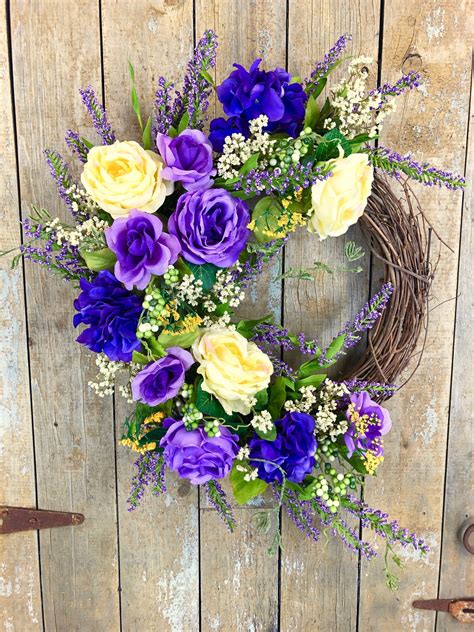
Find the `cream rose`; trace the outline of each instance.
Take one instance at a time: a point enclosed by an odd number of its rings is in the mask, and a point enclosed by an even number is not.
[[[308,227],[308,231],[318,233],[321,240],[325,239],[329,236],[338,236],[344,234],[350,226],[356,223],[363,213],[370,193],[373,180],[373,168],[368,162],[366,154],[354,153],[345,158],[339,158],[332,162],[331,170],[333,175],[326,180],[317,182],[312,188],[312,205]]]
[[[251,408],[250,399],[257,393],[268,386],[273,372],[273,366],[268,356],[259,349],[255,343],[249,341],[238,332],[226,329],[206,329],[194,343],[192,349],[194,357],[200,365],[197,371],[203,378],[202,389],[216,397],[228,415],[235,411],[244,414],[250,413]]]
[[[133,208],[149,213],[153,213],[163,204],[165,197],[173,191],[173,183],[162,178],[161,174],[164,164],[160,156],[149,150],[145,150],[136,141],[125,141],[102,146],[93,147],[90,151],[81,177],[81,181],[87,192],[101,208],[108,212],[113,218],[126,217]]]

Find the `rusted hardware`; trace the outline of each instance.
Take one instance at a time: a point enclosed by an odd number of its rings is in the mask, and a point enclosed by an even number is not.
[[[461,623],[474,623],[474,599],[466,598],[461,599],[440,599],[422,600],[414,601],[412,605],[414,608],[438,611],[447,612]]]
[[[20,507],[4,506],[0,506],[0,534],[4,534],[30,530],[80,525],[84,522],[84,515],[79,513],[63,512]]]
[[[468,526],[464,532],[463,537],[463,544],[465,548],[470,554],[474,555],[474,544],[471,544],[470,539],[474,540],[474,523]]]

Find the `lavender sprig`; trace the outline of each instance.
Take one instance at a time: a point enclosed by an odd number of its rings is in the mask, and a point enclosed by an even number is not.
[[[158,80],[158,87],[155,94],[155,109],[154,136],[158,132],[163,134],[167,134],[169,130],[173,125],[174,121],[173,108],[173,101],[172,96],[174,85],[172,82],[167,82],[163,76],[160,76]]]
[[[305,91],[309,94],[313,93],[320,85],[321,81],[326,78],[333,68],[335,64],[348,45],[348,42],[352,40],[352,35],[347,33],[338,38],[336,42],[325,55],[323,59],[319,62],[311,73],[310,77],[305,80]]]
[[[250,255],[246,262],[232,270],[232,282],[239,284],[245,289],[249,287],[254,280],[263,270],[264,265],[280,254],[288,239],[288,234],[283,238],[274,240],[260,244],[254,244],[250,242],[247,245],[247,249]]]
[[[355,379],[347,380],[343,382],[350,392],[355,392],[366,391],[371,395],[377,397],[383,396],[385,398],[392,397],[397,392],[398,388],[396,384],[386,384],[375,382],[371,382]]]
[[[209,97],[212,89],[212,85],[208,79],[208,71],[216,66],[217,37],[215,33],[209,29],[204,32],[195,49],[192,57],[187,64],[187,73],[184,78],[183,94],[185,95],[186,99],[187,112],[189,117],[188,126],[194,129],[202,129],[204,121],[204,115],[209,105]]]
[[[63,199],[70,211],[73,218],[80,222],[88,217],[83,217],[75,199],[71,194],[71,188],[77,187],[71,175],[67,164],[59,153],[53,150],[45,149],[44,153],[51,175],[55,181],[58,189],[59,196]]]
[[[314,519],[315,517],[311,510],[311,505],[307,502],[301,501],[298,497],[296,493],[289,489],[285,489],[284,505],[288,515],[297,527],[307,538],[317,542],[320,537],[320,531],[314,524]]]
[[[373,166],[382,170],[388,174],[398,179],[404,174],[410,178],[417,181],[426,186],[436,186],[440,187],[444,186],[451,190],[455,190],[465,187],[465,181],[464,177],[431,166],[427,163],[418,163],[413,159],[411,154],[401,155],[397,152],[384,147],[380,147],[369,151],[368,155],[369,159]]]
[[[143,497],[146,488],[151,485],[151,490],[154,495],[157,496],[166,492],[166,487],[164,477],[165,464],[163,455],[151,452],[147,452],[140,455],[134,465],[138,469],[132,480],[132,487],[130,495],[128,499],[128,511],[132,511],[138,507]]]
[[[378,535],[387,540],[390,544],[399,543],[405,548],[410,546],[415,550],[419,550],[422,555],[426,555],[430,549],[424,540],[413,533],[409,533],[407,529],[400,527],[397,521],[390,521],[388,514],[370,507],[365,503],[352,495],[349,495],[345,498],[341,498],[341,503],[347,511],[360,519],[363,526],[372,530]]]
[[[267,195],[273,192],[283,195],[292,191],[297,192],[301,189],[307,189],[318,181],[326,180],[332,175],[328,165],[320,166],[315,166],[311,161],[306,164],[297,163],[284,170],[278,167],[272,170],[261,170],[253,169],[244,175],[240,175],[237,181],[233,185],[233,190],[241,190],[247,195],[259,195],[263,193]]]
[[[217,512],[219,516],[226,526],[229,531],[233,532],[236,526],[236,520],[231,506],[228,501],[225,493],[219,483],[215,480],[211,480],[206,483],[206,494],[209,502]]]
[[[88,111],[95,129],[106,145],[111,145],[116,141],[116,137],[109,123],[105,109],[99,102],[92,87],[90,85],[83,89],[79,90],[82,100]]]
[[[386,283],[382,287],[363,307],[353,320],[347,322],[343,328],[333,340],[334,341],[341,336],[344,336],[343,344],[340,350],[336,353],[328,357],[328,353],[331,349],[331,343],[322,353],[318,361],[320,365],[324,365],[328,363],[332,364],[340,357],[345,354],[345,350],[353,347],[362,339],[362,335],[373,327],[387,305],[394,288],[390,283]]]
[[[378,96],[380,100],[379,105],[374,109],[378,109],[386,103],[389,97],[394,97],[399,96],[408,90],[411,90],[420,86],[421,84],[421,74],[412,71],[401,77],[396,83],[392,85],[388,83],[376,88],[369,92],[369,96]]]
[[[89,150],[87,146],[82,140],[79,135],[79,134],[69,129],[66,134],[65,140],[67,145],[71,150],[75,154],[76,154],[81,161],[83,163],[87,162],[87,157]]]

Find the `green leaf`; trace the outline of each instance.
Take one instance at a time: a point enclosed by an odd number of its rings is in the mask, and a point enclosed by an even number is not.
[[[151,149],[152,144],[151,133],[152,130],[151,117],[148,117],[147,122],[143,131],[142,137],[144,149],[146,150]]]
[[[215,282],[217,273],[219,269],[218,267],[212,264],[208,263],[200,265],[188,262],[187,264],[193,274],[195,278],[202,281],[204,291],[209,291],[213,286]]]
[[[104,248],[100,250],[91,252],[84,250],[78,250],[81,256],[90,270],[97,271],[107,270],[112,268],[116,261],[116,256],[109,248]]]
[[[135,85],[135,73],[134,68],[131,62],[129,60],[129,72],[132,84],[131,92],[131,96],[132,106],[135,113],[137,117],[141,130],[143,131],[143,125],[141,116],[140,107]]]
[[[174,126],[170,126],[168,130],[167,135],[172,138],[176,137],[178,135],[178,131],[177,130]]]
[[[150,358],[144,354],[140,352],[136,351],[133,351],[132,356],[132,362],[138,364],[142,365],[146,365],[150,363]]]
[[[258,164],[258,161],[260,157],[260,153],[258,152],[256,153],[251,155],[242,166],[239,170],[239,174],[243,175],[247,175],[252,169],[256,169]]]
[[[214,86],[215,85],[214,80],[210,74],[206,70],[202,69],[199,73],[201,77],[207,81],[211,86]]]
[[[236,327],[237,331],[247,339],[252,337],[256,326],[264,322],[273,322],[273,319],[271,315],[268,315],[262,318],[254,320],[243,320],[239,321]]]
[[[340,131],[336,127],[323,136],[323,141],[330,141],[337,140],[339,145],[340,145],[344,152],[345,157],[349,156],[352,152],[352,148],[350,143]]]
[[[281,410],[283,405],[286,400],[286,386],[283,378],[279,376],[276,379],[274,383],[269,390],[269,398],[268,409],[274,421],[280,418]]]
[[[186,129],[187,129],[189,122],[189,113],[186,111],[183,115],[179,123],[178,128],[178,134],[179,134]]]
[[[304,123],[304,127],[310,127],[313,129],[318,119],[319,107],[317,103],[316,98],[312,95],[310,95],[307,101],[305,115]]]
[[[317,358],[314,358],[302,364],[301,364],[298,370],[298,377],[303,378],[312,375],[316,372],[321,368]],[[320,354],[318,352],[318,357]]]
[[[331,359],[343,348],[345,340],[345,334],[341,334],[332,340],[326,353],[326,358]]]
[[[199,328],[196,328],[194,331],[187,333],[175,335],[161,333],[158,338],[158,342],[166,349],[171,346],[177,346],[183,348],[188,348],[192,345],[199,335]]]
[[[278,200],[272,197],[264,197],[258,201],[254,208],[252,215],[252,220],[255,224],[254,233],[259,242],[265,242],[275,240],[275,233],[280,229],[278,222],[283,212],[283,208]]]
[[[166,352],[163,346],[159,343],[157,339],[153,337],[142,339],[142,345],[149,348],[153,356],[158,358],[166,356]]]
[[[321,94],[325,87],[327,83],[327,79],[326,77],[319,80],[317,87],[312,91],[311,96],[315,96],[313,97],[316,98]]]
[[[273,426],[270,431],[264,432],[263,432],[255,428],[256,433],[260,438],[271,442],[275,440],[277,436],[277,431],[275,426],[273,424]]]
[[[323,141],[317,146],[314,158],[316,162],[324,162],[329,160],[339,158],[339,142],[336,139],[328,141]]]
[[[319,387],[326,378],[326,374],[314,374],[298,380],[295,384],[296,390],[304,386],[312,386]]]
[[[268,400],[268,393],[267,389],[262,389],[262,390],[258,392],[255,396],[257,402],[255,406],[256,411],[257,410],[262,410],[267,406]]]
[[[200,380],[197,385],[196,394],[196,407],[205,415],[219,419],[223,419],[227,420],[232,417],[226,413],[219,401],[210,394],[202,389],[202,380]]]
[[[262,494],[268,485],[262,480],[257,478],[257,479],[250,481],[245,481],[244,479],[246,472],[242,472],[237,469],[237,465],[242,465],[244,464],[236,460],[230,474],[230,481],[236,501],[240,504],[245,504],[255,497]]]
[[[81,140],[84,144],[89,150],[93,148],[94,146],[94,144],[84,137],[81,137]]]

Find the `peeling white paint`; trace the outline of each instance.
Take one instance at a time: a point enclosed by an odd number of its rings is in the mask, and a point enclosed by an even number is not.
[[[443,37],[445,28],[444,22],[445,14],[445,10],[441,7],[436,7],[427,17],[425,23],[426,27],[426,31],[428,38],[429,42],[431,43],[433,39],[440,39]]]
[[[433,397],[426,409],[424,415],[416,422],[416,426],[413,432],[412,436],[414,440],[421,440],[424,447],[428,447],[436,433],[439,423],[438,414],[436,408],[436,397]]]

